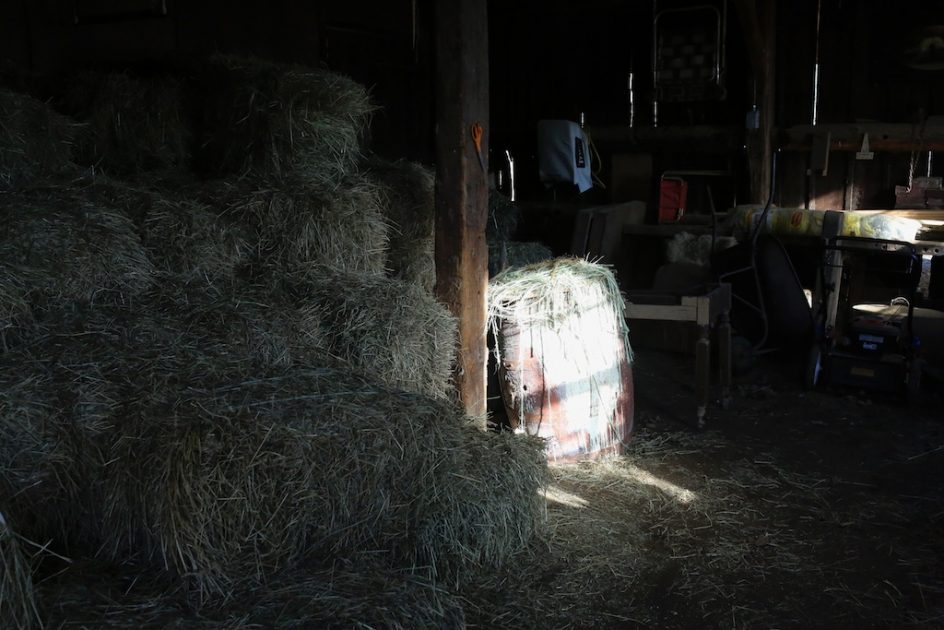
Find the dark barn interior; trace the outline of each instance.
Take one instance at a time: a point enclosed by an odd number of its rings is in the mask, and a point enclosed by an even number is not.
[[[944,5],[932,0],[585,0],[323,2],[184,0],[0,0],[0,628],[944,628],[944,412],[944,70]]]

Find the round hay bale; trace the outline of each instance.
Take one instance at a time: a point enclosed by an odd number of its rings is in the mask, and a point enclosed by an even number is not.
[[[388,241],[388,226],[381,209],[380,191],[377,186],[365,181],[350,181],[333,188],[315,186],[306,181],[293,179],[281,187],[256,189],[250,184],[224,184],[205,190],[216,200],[200,197],[221,210],[225,219],[242,227],[259,258],[268,264],[289,269],[312,264],[327,265],[348,271],[381,274],[385,272]]]
[[[5,627],[26,630],[43,626],[36,603],[32,578],[32,568],[22,548],[19,538],[0,511],[0,619]]]
[[[0,187],[0,191],[10,191],[31,185],[35,181],[44,177],[74,169],[72,162],[72,145],[77,132],[81,127],[78,123],[55,112],[44,103],[32,97],[0,87]]]
[[[435,284],[434,231],[435,217],[434,175],[431,170],[420,164],[403,160],[391,161],[374,156],[365,164],[365,176],[379,184],[383,193],[383,211],[390,225],[390,242],[388,254],[389,275],[406,281],[418,284],[431,294]]]
[[[291,174],[321,182],[334,183],[355,170],[374,107],[365,88],[349,78],[323,70],[275,63],[259,59],[215,55],[196,71],[196,87],[202,106],[200,129],[202,137],[196,156],[196,167],[203,174],[212,177],[253,174],[281,178]]]
[[[0,262],[28,278],[31,298],[45,298],[58,301],[93,301],[109,293],[125,297],[139,293],[152,284],[154,269],[131,220],[116,211],[93,204],[83,200],[44,191],[33,193],[0,196]]]
[[[457,323],[448,310],[417,285],[382,276],[344,272],[327,267],[309,268],[285,280],[287,292],[294,295],[299,308],[312,313],[312,317],[321,321],[322,343],[327,352],[344,360],[360,372],[397,388],[441,398],[451,396],[451,376],[457,348]]]
[[[127,73],[85,72],[71,80],[62,99],[63,108],[87,125],[77,141],[74,159],[82,165],[95,167],[110,175],[127,180],[152,179],[156,176],[183,178],[189,172],[192,137],[192,126],[181,81],[173,76],[133,76]]]

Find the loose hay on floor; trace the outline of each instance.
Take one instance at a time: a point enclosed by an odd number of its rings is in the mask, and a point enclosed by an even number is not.
[[[329,184],[356,170],[374,106],[365,88],[347,77],[324,70],[281,64],[256,59],[217,55],[196,70],[196,92],[203,109],[199,122],[201,137],[197,154],[197,169],[206,175],[216,176],[255,174],[281,178],[291,174]]]
[[[0,87],[0,191],[8,191],[27,186],[44,177],[73,169],[72,159],[73,141],[80,127],[78,123],[53,111],[48,105],[32,97]]]
[[[13,630],[25,630],[42,627],[41,618],[36,604],[32,574],[32,568],[21,541],[1,512],[0,513],[0,622],[4,627]]]
[[[174,76],[133,76],[127,73],[86,72],[69,81],[62,102],[65,109],[87,125],[77,140],[76,161],[116,177],[128,180],[144,179],[149,180],[158,177],[187,179],[190,168],[193,122],[189,116],[182,82]]]

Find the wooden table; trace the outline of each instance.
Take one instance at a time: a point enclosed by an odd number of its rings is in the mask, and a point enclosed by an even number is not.
[[[722,392],[721,401],[722,407],[726,408],[730,401],[731,371],[731,329],[729,315],[731,304],[731,285],[727,283],[713,283],[704,285],[684,294],[647,290],[636,290],[626,293],[625,306],[625,316],[628,321],[642,319],[691,322],[698,327],[699,334],[695,346],[695,368],[696,418],[699,428],[704,427],[709,402],[711,342],[712,332],[718,344],[719,374]]]

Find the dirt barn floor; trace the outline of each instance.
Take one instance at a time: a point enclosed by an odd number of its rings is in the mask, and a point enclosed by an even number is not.
[[[736,381],[734,404],[726,412],[715,406],[706,430],[695,431],[690,357],[649,351],[638,353],[634,368],[636,383],[636,430],[628,455],[613,461],[552,467],[553,481],[547,496],[549,542],[521,555],[508,571],[486,577],[466,591],[468,626],[486,628],[944,628],[944,470],[944,399],[932,390],[910,409],[892,400],[875,400],[862,392],[804,392],[795,368],[764,362]]]

